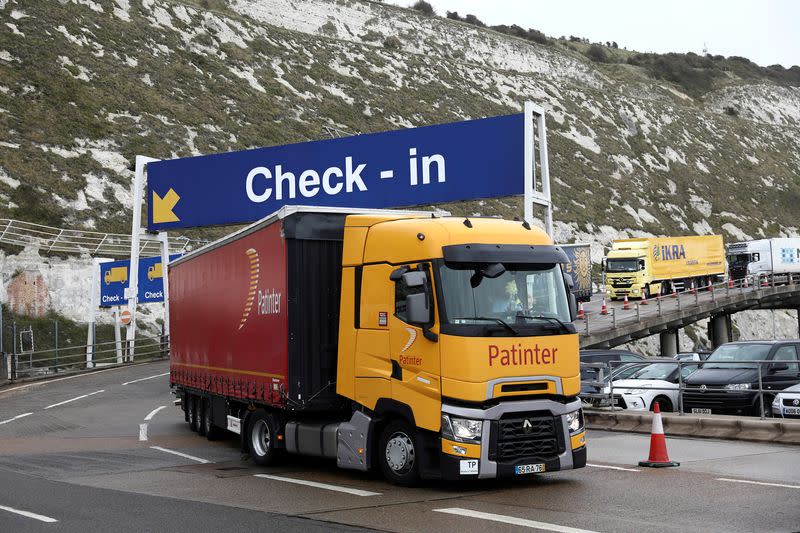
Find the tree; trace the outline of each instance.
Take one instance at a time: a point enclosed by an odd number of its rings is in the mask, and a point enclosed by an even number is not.
[[[433,16],[436,14],[434,9],[431,4],[424,0],[418,0],[413,4],[412,9],[416,10],[426,15]]]
[[[605,49],[600,45],[592,44],[586,52],[586,56],[593,61],[598,62],[604,63],[608,62],[608,56]]]

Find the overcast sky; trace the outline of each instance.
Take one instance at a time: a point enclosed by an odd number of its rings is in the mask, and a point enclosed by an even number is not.
[[[575,35],[596,42],[616,41],[620,46],[643,52],[694,52],[702,55],[704,44],[710,54],[743,56],[762,66],[781,64],[785,67],[800,65],[800,0],[606,0],[428,0],[440,14],[456,10],[462,17],[470,12],[489,25],[505,24],[537,29],[552,37]],[[385,0],[401,6],[411,6],[415,0]]]

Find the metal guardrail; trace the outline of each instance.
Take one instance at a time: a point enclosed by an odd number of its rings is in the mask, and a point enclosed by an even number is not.
[[[590,324],[592,316],[601,316],[606,324],[610,316],[610,324],[612,329],[625,325],[642,322],[642,319],[665,316],[664,303],[669,302],[677,302],[677,308],[673,311],[682,311],[691,307],[699,307],[701,303],[716,302],[719,294],[727,296],[757,291],[764,288],[784,286],[792,286],[800,284],[800,274],[776,274],[772,275],[752,275],[736,280],[731,279],[697,288],[686,288],[681,291],[652,297],[647,300],[647,305],[656,307],[656,313],[642,314],[642,302],[630,302],[630,309],[623,309],[618,307],[608,308],[607,314],[603,315],[597,310],[585,310],[585,318],[578,318],[575,322],[584,321],[583,327],[578,328],[580,335],[589,336],[594,332]],[[704,293],[710,294],[710,299],[703,297]]]
[[[88,344],[42,350],[16,353],[0,352],[0,361],[2,365],[0,372],[0,378],[10,381],[25,378],[54,375],[63,372],[95,368],[99,366],[117,366],[133,362],[128,350],[128,342],[124,340]],[[169,358],[169,340],[167,335],[156,337],[138,337],[136,339],[136,360],[163,359]],[[92,358],[87,360],[86,352],[91,348]]]
[[[763,377],[769,375],[769,369],[765,372],[762,365],[773,365],[777,363],[796,364],[800,365],[800,359],[788,360],[749,360],[727,361],[649,361],[645,359],[640,361],[612,361],[604,363],[580,363],[580,368],[598,370],[595,379],[581,381],[581,386],[597,387],[600,392],[579,394],[582,400],[587,400],[597,407],[607,407],[612,411],[625,408],[617,407],[614,391],[644,389],[659,391],[678,391],[677,402],[673,407],[680,415],[684,415],[684,393],[687,389],[684,383],[683,368],[687,366],[702,368],[703,364],[729,365],[757,364],[758,376],[758,388],[738,389],[730,389],[723,387],[706,387],[701,390],[705,392],[722,392],[732,394],[750,391],[757,394],[757,398],[759,405],[759,413],[762,420],[773,414],[771,404],[767,406],[764,401],[765,394],[770,397],[777,396],[782,390],[764,388]],[[642,368],[649,364],[676,364],[679,370],[677,387],[654,387],[641,385],[629,386],[614,385],[614,379],[605,380],[605,376],[613,376],[616,366],[617,371],[629,365],[636,365]],[[689,390],[700,390],[692,386]],[[796,380],[800,384],[800,374]]]
[[[19,246],[37,246],[42,252],[57,252],[73,254],[87,254],[91,256],[129,257],[131,250],[131,236],[126,234],[117,234],[71,229],[63,229],[10,219],[0,219],[0,243]],[[184,237],[171,237],[169,241],[170,253],[183,253],[206,243],[205,241],[195,240]],[[140,256],[155,256],[161,254],[160,241],[148,239],[140,239]]]

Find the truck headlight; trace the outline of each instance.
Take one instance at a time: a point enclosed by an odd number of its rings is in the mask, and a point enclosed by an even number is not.
[[[751,384],[749,383],[739,383],[737,384],[728,384],[724,386],[724,389],[729,390],[737,391],[742,390],[747,390],[751,388]]]
[[[577,433],[583,429],[584,423],[583,417],[582,410],[579,410],[572,412],[566,414],[569,430],[571,434]]]
[[[481,439],[483,421],[452,417],[446,414],[442,414],[442,437],[459,442],[472,443],[480,444]]]

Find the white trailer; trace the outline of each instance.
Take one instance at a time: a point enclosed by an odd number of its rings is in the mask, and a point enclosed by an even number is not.
[[[730,276],[735,279],[741,279],[747,277],[754,277],[776,275],[787,275],[800,276],[800,238],[775,238],[733,243],[728,246],[727,254]]]

